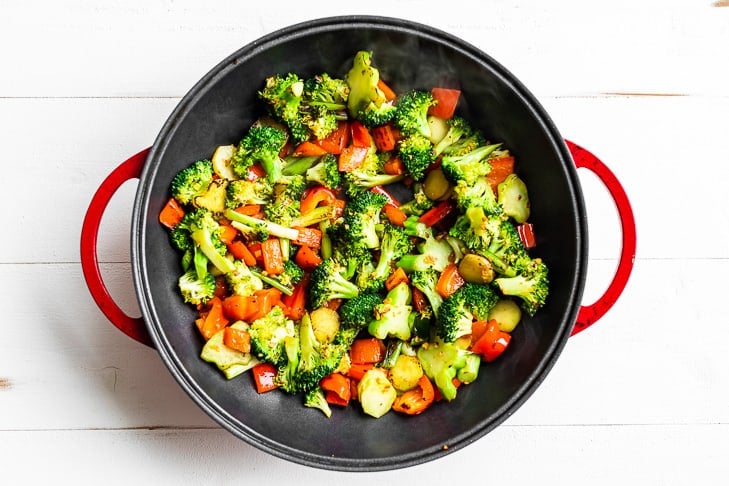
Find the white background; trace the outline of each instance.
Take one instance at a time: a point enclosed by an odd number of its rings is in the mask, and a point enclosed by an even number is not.
[[[382,2],[309,1],[294,8],[273,3],[171,1],[1,1],[0,6],[0,133],[3,169],[0,212],[0,307],[3,330],[0,340],[0,472],[3,485],[72,481],[78,484],[277,484],[395,484],[532,484],[547,481],[568,485],[627,484],[655,485],[725,484],[729,476],[729,330],[727,314],[729,216],[726,202],[729,156],[729,2],[705,0],[522,1],[432,2],[393,0]],[[545,107],[564,136],[590,149],[616,173],[631,199],[638,229],[638,248],[632,278],[616,306],[593,327],[571,339],[550,375],[523,407],[496,430],[464,449],[425,465],[383,473],[337,473],[296,465],[264,453],[221,430],[177,386],[154,351],[124,336],[106,320],[90,297],[81,273],[79,246],[81,222],[93,193],[108,173],[129,156],[150,145],[175,104],[203,74],[239,47],[279,28],[317,17],[354,13],[388,15],[423,22],[461,37],[493,56],[521,79]],[[130,269],[129,234],[135,179],[122,186],[104,216],[99,244],[100,265],[111,291],[125,311],[138,316]],[[615,209],[605,189],[590,172],[579,170],[589,215],[590,259],[585,304],[595,301],[609,282],[619,254],[620,231]]]

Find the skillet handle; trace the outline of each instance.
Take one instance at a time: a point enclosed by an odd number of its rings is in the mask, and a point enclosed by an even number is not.
[[[593,324],[598,320],[613,306],[626,286],[633,268],[636,250],[636,235],[635,222],[631,206],[626,193],[615,175],[592,153],[570,141],[566,139],[566,144],[572,155],[576,167],[589,169],[604,183],[616,205],[622,229],[622,248],[618,265],[614,277],[603,295],[594,303],[580,308],[571,335],[575,335]]]
[[[110,173],[97,190],[91,201],[82,225],[80,250],[82,270],[91,295],[100,309],[113,325],[130,337],[143,344],[154,347],[152,340],[142,318],[134,318],[127,315],[114,301],[104,283],[99,269],[97,251],[97,242],[98,232],[102,216],[111,198],[123,183],[132,178],[139,178],[150,149],[147,148],[129,158]]]

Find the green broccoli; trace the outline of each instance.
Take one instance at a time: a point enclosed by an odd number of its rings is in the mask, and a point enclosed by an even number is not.
[[[476,130],[472,130],[468,135],[464,134],[456,141],[445,147],[439,155],[458,156],[464,155],[478,148],[487,144],[486,139],[480,131]]]
[[[259,124],[251,127],[240,143],[231,160],[231,168],[238,177],[245,179],[249,168],[257,162],[261,163],[270,183],[275,183],[281,178],[283,168],[285,164],[281,158],[280,153],[287,141],[287,133],[271,125]]]
[[[431,136],[431,130],[427,118],[429,108],[437,103],[429,91],[419,90],[415,89],[402,94],[397,100],[395,104],[396,108],[393,120],[395,125],[405,137],[415,134],[419,134],[424,137],[429,139]]]
[[[309,302],[312,309],[319,308],[328,301],[334,299],[351,299],[359,294],[359,289],[355,284],[344,277],[344,273],[347,269],[336,261],[330,258],[322,261],[312,272],[310,278]]]
[[[486,175],[490,172],[491,168],[488,162],[488,158],[494,151],[500,147],[500,144],[492,144],[490,145],[484,145],[462,155],[456,155],[446,154],[441,159],[441,167],[445,176],[453,183],[463,180],[468,186],[474,183],[481,177]]]
[[[285,239],[292,240],[296,240],[299,236],[299,230],[278,224],[268,220],[254,217],[237,212],[231,209],[227,209],[224,214],[227,219],[231,221],[231,225],[243,233],[256,235],[259,239],[264,240],[270,236],[274,236]]]
[[[400,174],[388,174],[384,172],[385,155],[378,153],[375,149],[369,150],[364,162],[356,168],[350,171],[344,173],[343,181],[346,192],[349,197],[353,197],[362,192],[368,192],[372,187],[389,185],[404,179],[404,175]]]
[[[282,273],[277,275],[269,275],[256,269],[252,269],[250,270],[253,276],[265,283],[279,290],[286,295],[292,295],[294,291],[294,287],[304,278],[304,270],[291,260],[284,260],[283,265],[284,269]]]
[[[327,418],[330,418],[332,414],[332,410],[321,387],[317,386],[304,393],[304,406],[320,410]]]
[[[464,211],[469,208],[476,207],[480,207],[489,215],[500,215],[504,211],[498,202],[495,194],[487,178],[483,176],[477,178],[473,183],[469,184],[464,180],[459,180],[453,187],[453,198],[456,202],[459,208]]]
[[[397,148],[400,158],[409,174],[416,180],[420,180],[424,177],[425,171],[436,161],[436,156],[433,150],[433,144],[429,139],[419,133],[415,133],[404,137],[398,141]]]
[[[179,277],[178,282],[178,286],[181,294],[185,302],[195,305],[205,304],[210,299],[214,296],[216,285],[216,281],[212,274],[206,272],[201,278],[194,269],[189,270]]]
[[[329,153],[322,156],[317,163],[310,167],[305,173],[306,182],[319,184],[330,189],[334,189],[338,188],[341,182],[341,175],[338,169],[337,157]]]
[[[421,224],[409,225],[406,220],[405,231],[408,235],[421,237],[423,239],[415,245],[418,253],[410,253],[403,256],[397,261],[396,266],[403,268],[406,272],[421,271],[425,271],[429,269],[433,269],[441,273],[452,260],[453,252],[452,248],[445,238],[438,238],[433,234],[432,229]],[[412,228],[416,229],[414,232]]]
[[[263,289],[263,281],[253,273],[251,269],[246,263],[241,260],[234,260],[234,270],[225,275],[226,282],[230,291],[234,294],[245,296],[253,295],[255,292]]]
[[[318,387],[320,380],[337,368],[344,354],[345,349],[340,345],[333,343],[323,343],[318,341],[314,332],[310,316],[307,311],[302,318],[298,328],[298,332],[295,336],[285,338],[285,362],[280,365],[275,379],[278,385],[285,391],[292,394],[309,391]]]
[[[380,239],[377,233],[376,228],[380,221],[381,210],[387,202],[387,198],[382,194],[366,191],[355,195],[348,203],[345,207],[342,216],[343,231],[346,232],[347,241],[354,245],[362,245],[366,248],[373,249],[380,247]]]
[[[293,154],[283,157],[284,165],[282,169],[282,173],[284,176],[299,175],[305,176],[307,171],[321,160],[323,156],[319,155],[304,156],[300,156]]]
[[[393,263],[411,251],[414,246],[408,235],[399,227],[389,223],[384,223],[380,243],[380,250],[376,265],[370,276],[372,280],[384,282],[391,273]]]
[[[414,186],[412,199],[400,204],[399,209],[409,216],[419,216],[433,207],[434,203],[425,193],[423,187],[425,186],[421,183],[416,183]]]
[[[384,93],[378,86],[380,76],[378,70],[372,66],[371,51],[359,51],[354,57],[352,65],[345,78],[350,90],[347,102],[347,108],[351,117],[359,120],[366,126],[370,127],[384,124],[391,120],[396,111],[392,102],[388,101]]]
[[[336,112],[346,110],[350,90],[349,86],[343,79],[333,78],[328,73],[324,73],[305,80],[304,85],[303,97],[304,103],[310,106],[319,106],[323,107],[329,111]]]
[[[305,83],[299,76],[293,73],[289,73],[285,75],[277,75],[266,78],[264,87],[259,93],[259,97],[266,102],[273,116],[278,120],[286,125],[294,139],[300,142],[306,140],[309,136],[309,129],[300,117],[300,108],[302,101]]]
[[[407,282],[401,282],[390,290],[386,295],[382,303],[376,306],[374,310],[375,318],[368,325],[367,329],[370,335],[379,339],[384,339],[390,337],[398,338],[402,340],[409,340],[412,334],[411,324],[412,320],[411,315],[413,311],[411,303],[412,299],[412,292]]]
[[[383,302],[383,297],[375,292],[361,292],[359,295],[347,300],[339,307],[338,311],[340,318],[340,327],[342,330],[347,329],[356,329],[358,332],[366,327],[374,318],[374,309]]]
[[[432,268],[429,268],[424,270],[411,272],[409,276],[413,286],[421,291],[428,300],[433,314],[437,315],[440,307],[443,301],[443,297],[437,292],[436,287],[440,274],[439,272]]]
[[[292,176],[284,176],[280,177],[274,186],[272,199],[263,208],[266,219],[274,223],[285,226],[291,226],[292,221],[300,215],[300,210],[301,198],[306,187],[306,182],[303,176],[297,175]]]
[[[473,321],[488,318],[488,312],[495,304],[499,297],[490,286],[470,283],[466,283],[448,297],[444,298],[436,317],[436,335],[445,342],[453,342],[460,337],[470,334]]]
[[[549,291],[548,268],[540,258],[531,259],[525,255],[517,261],[516,268],[517,275],[512,277],[501,276],[495,279],[494,283],[503,294],[508,296],[519,297],[522,309],[529,315],[534,315],[538,309],[542,307],[546,302]]]
[[[294,337],[296,333],[296,329],[293,321],[285,316],[283,310],[280,306],[274,306],[269,313],[262,317],[255,320],[250,324],[249,331],[251,339],[251,350],[252,354],[262,361],[270,363],[276,366],[283,365],[286,361],[286,355],[284,347],[286,339]]]
[[[472,128],[468,122],[463,118],[458,116],[454,116],[446,121],[448,129],[444,137],[435,144],[433,149],[435,156],[438,156],[446,150],[451,147],[463,138],[467,139],[474,133]]]
[[[232,261],[226,257],[227,250],[226,246],[220,241],[219,236],[221,228],[218,222],[213,216],[211,212],[205,209],[197,209],[186,214],[173,232],[173,242],[177,245],[182,245],[189,244],[190,240],[195,248],[202,252],[213,266],[220,272],[224,274],[233,271],[234,267]],[[189,240],[186,240],[185,235],[189,235]]]
[[[259,178],[253,181],[245,179],[235,180],[229,182],[226,189],[226,208],[235,209],[242,205],[256,204],[260,205],[264,205],[271,201],[273,194],[273,186],[266,178]]]
[[[171,195],[179,202],[184,205],[192,203],[195,197],[204,193],[213,179],[214,172],[212,162],[206,159],[197,161],[176,173],[172,181],[170,187]]]
[[[425,343],[417,349],[417,356],[423,368],[424,373],[433,381],[443,397],[447,401],[452,401],[457,396],[457,389],[452,380],[457,377],[459,371],[469,365],[469,355],[473,354],[459,347],[454,343],[447,342],[437,339],[433,342]]]

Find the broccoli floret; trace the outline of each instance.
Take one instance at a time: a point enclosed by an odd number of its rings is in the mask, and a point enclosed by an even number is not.
[[[466,283],[452,294],[443,300],[436,318],[436,335],[446,342],[452,342],[461,337],[471,333],[474,320],[487,319],[489,311],[495,304],[499,297],[490,286],[470,283]]]
[[[181,294],[185,302],[195,305],[205,304],[210,299],[214,296],[216,285],[215,278],[211,274],[206,272],[200,277],[194,269],[186,271],[178,280],[178,286]]]
[[[496,195],[486,177],[478,177],[472,184],[468,184],[465,180],[459,180],[453,187],[453,198],[456,202],[459,208],[464,211],[469,208],[476,207],[483,208],[486,213],[490,215],[500,215],[503,211],[501,206],[497,201]]]
[[[351,299],[359,294],[359,288],[352,282],[346,279],[344,275],[346,268],[335,260],[330,258],[322,261],[311,273],[310,281],[309,300],[311,308],[315,309],[320,307],[330,300],[335,299]]]
[[[285,226],[291,226],[292,221],[300,215],[301,198],[306,186],[306,182],[303,176],[297,175],[292,176],[282,176],[274,186],[273,196],[269,203],[264,206],[264,214],[269,221]]]
[[[326,400],[325,394],[320,386],[311,389],[304,394],[304,406],[306,407],[318,409],[329,419],[333,413],[330,406]]]
[[[439,155],[449,148],[454,146],[458,141],[465,137],[466,139],[472,136],[474,132],[469,123],[463,118],[458,116],[454,116],[446,121],[448,129],[444,137],[434,145],[433,151],[437,157]]]
[[[438,238],[433,234],[432,229],[421,224],[408,225],[406,220],[405,232],[413,236],[417,236],[424,239],[416,244],[417,253],[411,253],[403,256],[397,261],[397,266],[403,268],[406,272],[421,271],[425,271],[432,268],[438,272],[442,272],[451,261],[453,254],[453,250],[449,243],[443,238]]]
[[[451,401],[456,397],[457,389],[452,379],[457,376],[459,370],[465,367],[468,363],[468,357],[470,352],[459,347],[453,343],[445,342],[437,339],[433,342],[425,343],[417,349],[417,356],[423,368],[424,374],[434,381],[441,394],[446,401]]]
[[[400,130],[403,135],[408,136],[415,134],[419,134],[424,137],[430,138],[431,132],[427,118],[429,108],[437,103],[430,92],[416,89],[402,94],[397,100],[395,114],[393,120],[396,127]]]
[[[225,245],[220,241],[219,236],[221,228],[218,222],[213,216],[211,212],[205,209],[197,209],[186,214],[179,226],[181,232],[189,232],[189,237],[195,247],[204,254],[212,265],[219,271],[224,274],[234,270],[233,262],[226,257],[227,249]],[[176,233],[174,240],[177,244],[183,238],[184,233]]]
[[[294,73],[287,73],[289,74],[271,76],[266,79],[264,87],[259,93],[260,98],[266,102],[273,116],[287,126],[293,138],[300,142],[306,140],[309,136],[309,129],[300,117],[300,110],[304,89],[305,82]]]
[[[338,310],[340,318],[340,329],[354,329],[358,331],[363,330],[374,318],[374,309],[383,302],[383,297],[375,292],[361,292],[360,294],[346,301],[340,306]]]
[[[347,195],[351,198],[362,192],[368,192],[372,187],[389,185],[404,179],[404,174],[388,174],[384,172],[385,155],[379,153],[374,149],[370,149],[363,163],[354,169],[344,173],[343,181]]]
[[[436,287],[440,274],[440,273],[432,268],[421,271],[413,271],[410,275],[410,279],[413,286],[421,291],[425,296],[427,298],[434,315],[437,315],[440,307],[443,301],[443,297],[437,292]]]
[[[273,126],[263,124],[252,126],[241,141],[231,160],[231,167],[236,175],[241,178],[246,178],[249,167],[258,162],[262,164],[270,183],[275,183],[281,179],[284,162],[280,157],[280,153],[287,141],[287,136],[285,132]]]
[[[363,257],[356,261],[359,261],[356,271],[355,283],[362,292],[380,292],[384,289],[386,281],[386,277],[375,278],[374,275],[376,264],[373,254],[368,251],[366,252],[371,256],[367,258]]]
[[[269,275],[256,269],[251,269],[252,275],[261,281],[279,290],[286,295],[292,295],[294,291],[294,287],[304,278],[304,270],[291,260],[284,260],[283,265],[283,273],[276,275]]]
[[[434,202],[425,194],[422,183],[417,183],[414,187],[412,199],[403,203],[398,208],[407,215],[412,216],[412,215],[419,216],[433,207]]]
[[[285,338],[285,350],[286,362],[280,365],[276,377],[277,384],[285,391],[292,394],[308,391],[318,387],[320,380],[336,369],[340,362],[344,353],[344,347],[334,343],[321,343],[316,338],[309,313],[307,311],[301,319],[296,336]]]
[[[234,294],[245,296],[253,295],[255,292],[263,289],[263,283],[261,279],[253,273],[246,263],[241,260],[236,260],[232,263],[234,264],[234,269],[225,275],[226,282],[230,291]]]
[[[264,240],[270,236],[274,236],[285,239],[292,240],[296,240],[300,234],[297,229],[284,226],[265,219],[258,218],[240,213],[230,209],[225,211],[224,216],[231,221],[231,225],[243,233],[256,235],[260,240]]]
[[[305,173],[306,182],[319,184],[330,189],[336,189],[341,184],[341,175],[338,169],[338,163],[336,157],[332,154],[326,154],[320,158],[317,163],[309,168]]]
[[[415,133],[401,138],[398,143],[397,147],[400,158],[409,174],[416,180],[420,180],[423,178],[425,171],[436,159],[432,142],[427,138],[419,133]]]
[[[381,239],[380,252],[376,265],[370,276],[372,280],[380,280],[384,281],[390,274],[392,270],[392,264],[408,253],[413,249],[413,244],[408,235],[399,227],[389,223],[384,223]]]
[[[350,90],[347,102],[347,107],[351,117],[360,120],[365,126],[372,126],[381,125],[391,120],[395,113],[395,108],[392,102],[388,101],[384,93],[378,86],[380,77],[377,69],[372,66],[371,51],[359,51],[354,57],[352,66],[345,78]]]
[[[522,308],[527,314],[532,315],[545,304],[549,291],[548,268],[540,258],[531,259],[523,255],[516,265],[518,274],[513,277],[500,277],[495,279],[494,283],[503,294],[521,299],[520,303]]]
[[[364,242],[353,238],[349,229],[345,224],[343,218],[338,218],[335,222],[330,224],[326,227],[325,234],[330,241],[332,249],[330,257],[334,259],[338,262],[346,269],[344,273],[346,279],[351,280],[363,265],[372,265],[372,253],[369,248],[365,246]],[[324,237],[322,243],[324,246]]]
[[[366,191],[355,195],[348,203],[345,207],[342,216],[342,228],[346,234],[348,242],[354,245],[362,245],[367,248],[372,249],[378,248],[380,244],[380,240],[376,230],[377,225],[380,224],[380,214],[382,209],[387,202],[387,198],[382,194]]]
[[[284,347],[286,339],[295,336],[296,330],[293,321],[285,316],[281,306],[274,306],[269,313],[262,317],[253,321],[250,325],[249,332],[251,339],[251,352],[259,359],[277,366],[284,364],[286,361],[286,355]]]
[[[412,333],[411,324],[412,304],[412,292],[407,282],[401,282],[390,290],[386,295],[382,303],[376,306],[374,310],[375,318],[369,323],[367,328],[370,335],[379,339],[384,339],[388,337],[392,337],[404,340],[409,340]]]
[[[204,193],[213,179],[214,172],[211,160],[198,160],[180,171],[174,177],[170,186],[171,195],[182,204],[188,204],[192,203],[195,197]]]
[[[346,109],[350,89],[347,83],[343,79],[333,78],[328,73],[324,73],[305,80],[304,85],[303,99],[305,104],[312,106],[319,106],[323,107],[329,111],[342,111]]]
[[[227,186],[226,205],[227,208],[234,209],[242,205],[254,204],[263,205],[267,204],[271,200],[273,193],[273,186],[266,178],[259,178],[253,181],[244,179],[230,181]]]
[[[486,139],[481,132],[477,130],[473,130],[470,134],[461,136],[457,141],[445,147],[439,155],[458,156],[464,155],[476,149],[481,146],[486,145]]]
[[[489,157],[501,144],[491,144],[482,146],[464,154],[458,155],[446,154],[441,159],[441,167],[445,176],[453,183],[463,180],[468,186],[474,183],[481,177],[486,175],[490,172],[491,168],[487,161]]]

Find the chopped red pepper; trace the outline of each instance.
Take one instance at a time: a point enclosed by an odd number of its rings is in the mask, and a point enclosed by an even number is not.
[[[423,223],[427,226],[430,227],[435,225],[442,220],[456,208],[456,204],[453,200],[449,199],[439,203],[421,215],[418,221]]]
[[[272,390],[278,388],[275,379],[277,372],[276,368],[271,363],[259,363],[251,369],[254,380],[258,393],[264,393]]]
[[[536,240],[534,231],[532,223],[523,223],[518,225],[516,229],[522,242],[527,249],[532,248],[536,246]]]

